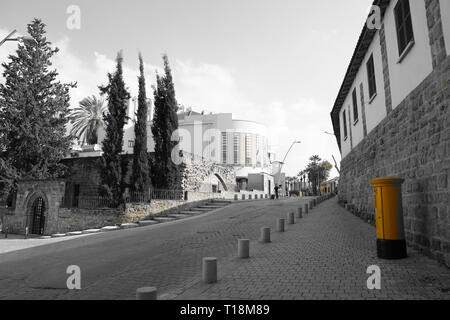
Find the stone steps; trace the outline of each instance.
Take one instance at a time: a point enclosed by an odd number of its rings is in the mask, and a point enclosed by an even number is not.
[[[60,233],[56,234],[52,234],[51,237],[52,238],[56,238],[65,237],[66,236],[65,232],[64,234]]]
[[[72,231],[74,232],[69,232],[65,234],[68,236],[82,235],[84,233],[81,231]]]
[[[84,234],[88,234],[97,233],[101,231],[101,229],[86,229],[88,230],[83,230],[82,233]]]
[[[225,206],[209,205],[203,205],[205,206],[200,206],[196,208],[207,209],[216,209],[224,207]]]
[[[180,214],[192,215],[201,214],[205,212],[203,211],[195,211],[183,210],[185,211],[180,211]]]
[[[169,215],[168,216],[168,217],[177,219],[181,219],[189,217],[191,217],[191,215],[189,214],[171,214]]]
[[[152,220],[141,220],[140,222],[139,220],[139,225],[143,226],[154,225],[159,223],[158,221]]]
[[[164,222],[168,222],[177,220],[176,218],[164,217],[154,217],[154,220],[162,223]]]
[[[195,211],[207,212],[213,210],[213,208],[203,207],[197,207],[192,210],[192,211],[196,210]]]
[[[139,224],[135,223],[124,223],[126,224],[121,224],[120,228],[121,227],[123,229],[127,229],[139,227]]]
[[[117,226],[107,226],[102,228],[101,229],[102,232],[106,232],[118,230],[121,228]]]

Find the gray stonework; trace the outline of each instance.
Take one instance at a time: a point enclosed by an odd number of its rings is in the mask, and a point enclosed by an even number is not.
[[[385,26],[383,22],[381,28],[379,32],[381,50],[382,62],[383,74],[384,84],[385,100],[385,104],[387,112],[387,114],[391,113],[393,108],[392,107],[392,100],[390,82],[389,68],[387,52],[387,48],[385,34]]]
[[[427,17],[427,22],[429,33],[429,42],[431,50],[432,62],[434,68],[440,64],[447,56],[444,36],[443,32],[443,28],[441,20],[440,4],[439,0],[425,0],[426,13]]]
[[[38,197],[42,197],[44,203],[45,213],[45,224],[44,229],[48,235],[49,234],[56,231],[56,227],[58,218],[58,209],[62,202],[65,189],[65,182],[61,180],[44,181],[22,181],[18,183],[18,188],[16,201],[14,210],[12,215],[8,215],[7,220],[7,224],[9,232],[22,234],[25,233],[25,229],[28,225],[31,233],[32,217],[32,206],[34,202]]]
[[[194,161],[189,161],[185,165],[182,178],[182,189],[187,191],[204,192],[212,192],[212,184],[219,184],[220,179],[224,182],[220,184],[220,190],[225,191],[235,191],[236,187],[236,178],[234,168],[231,166],[218,165],[210,161],[197,159]]]
[[[349,203],[356,213],[365,219],[372,220],[374,213],[373,188],[369,180],[381,177],[392,176],[405,179],[402,189],[405,232],[408,243],[450,266],[450,111],[449,107],[450,93],[449,81],[450,57],[446,57],[423,82],[351,151],[341,162],[341,174],[339,188],[339,197],[341,201]]]

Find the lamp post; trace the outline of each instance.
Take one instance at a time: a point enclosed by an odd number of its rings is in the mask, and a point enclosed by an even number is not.
[[[280,181],[282,168],[288,155],[292,148],[295,144],[299,144],[302,142],[300,141],[294,141],[291,145],[286,154],[283,160],[280,164],[279,175],[277,183],[277,187],[278,186],[280,185]]]
[[[19,36],[21,37],[12,38],[13,35],[16,34],[17,30],[14,30],[7,36],[2,40],[0,42],[0,46],[6,42],[7,41],[17,41],[26,43],[27,42],[34,42],[35,40],[33,37],[29,36]]]

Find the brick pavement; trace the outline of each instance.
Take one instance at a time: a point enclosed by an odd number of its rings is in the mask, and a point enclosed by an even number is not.
[[[408,247],[408,258],[403,260],[381,260],[376,257],[375,242],[375,228],[338,206],[336,198],[317,206],[312,212],[294,225],[288,227],[285,233],[272,233],[272,244],[260,244],[254,236],[251,245],[251,259],[247,260],[231,259],[221,262],[226,264],[225,271],[219,262],[219,283],[209,285],[198,283],[182,293],[177,295],[174,299],[343,299],[450,299],[450,269]],[[381,290],[367,290],[366,280],[369,276],[366,272],[369,265],[378,265],[381,269]]]

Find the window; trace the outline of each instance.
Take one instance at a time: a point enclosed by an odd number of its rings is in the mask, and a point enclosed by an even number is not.
[[[346,140],[348,136],[347,129],[346,111],[345,109],[343,112],[343,122],[344,136],[344,140]]]
[[[246,162],[245,160],[246,166],[250,166],[252,165],[252,161],[251,156],[252,155],[251,136],[250,134],[246,134],[245,137],[245,146]]]
[[[134,140],[129,140],[128,142],[128,146],[129,148],[133,148],[134,146]]]
[[[373,54],[372,54],[367,62],[366,66],[367,68],[368,83],[369,91],[369,99],[372,99],[376,94],[377,93],[376,82],[374,67],[374,65]]]
[[[395,12],[396,27],[397,31],[397,36],[399,51],[399,55],[402,56],[410,43],[414,41],[413,29],[412,24],[410,8],[409,0],[399,0],[394,10]]]
[[[261,147],[261,137],[262,136],[258,135],[256,137],[256,148],[257,152],[256,159],[256,165],[257,167],[261,167],[261,158],[262,154]]]
[[[353,104],[353,108],[354,124],[356,124],[358,122],[359,118],[358,111],[357,98],[356,87],[353,91],[352,96]]]
[[[222,144],[221,149],[222,147],[222,162],[223,164],[227,164],[227,134],[226,132],[222,132]]]
[[[234,164],[237,165],[239,164],[239,143],[240,137],[239,133],[235,133],[234,136]]]

